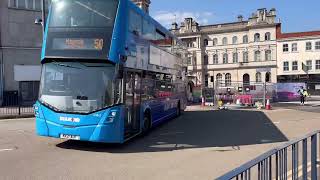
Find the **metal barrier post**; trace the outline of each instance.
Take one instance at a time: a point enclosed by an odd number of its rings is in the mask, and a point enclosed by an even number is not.
[[[311,179],[313,180],[317,179],[317,134],[316,134],[312,136],[311,137]]]
[[[307,173],[308,175],[307,170],[307,165],[308,167],[307,162],[307,139],[304,139],[303,142],[303,161],[302,159],[303,163],[302,165],[303,169],[302,168],[303,176],[303,180],[307,180]]]

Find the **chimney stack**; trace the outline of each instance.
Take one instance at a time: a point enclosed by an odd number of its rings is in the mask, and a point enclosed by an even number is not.
[[[236,18],[238,18],[238,22],[242,22],[243,21],[243,17],[244,16],[240,15]]]
[[[132,0],[135,4],[147,13],[149,13],[149,7],[151,3],[151,1],[149,0]]]

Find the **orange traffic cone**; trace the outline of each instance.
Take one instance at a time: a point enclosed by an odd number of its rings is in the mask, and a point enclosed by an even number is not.
[[[267,99],[266,108],[266,110],[271,110],[271,106],[270,101],[271,100]]]

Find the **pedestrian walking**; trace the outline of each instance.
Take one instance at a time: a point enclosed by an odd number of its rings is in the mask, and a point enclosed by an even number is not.
[[[305,103],[305,98],[307,97],[306,93],[307,95],[307,92],[302,85],[298,91],[299,95],[300,95],[300,99],[301,105],[304,105]]]

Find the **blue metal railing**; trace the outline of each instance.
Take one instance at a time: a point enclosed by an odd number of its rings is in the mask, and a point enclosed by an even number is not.
[[[319,130],[297,139],[286,143],[276,148],[269,151],[250,161],[226,174],[216,179],[219,180],[230,180],[234,179],[249,180],[251,179],[256,180],[285,180],[290,179],[295,180],[299,179],[308,180],[308,176],[312,180],[316,180],[318,176],[317,171],[317,160],[318,154],[317,150],[318,142],[318,137],[320,133],[320,130]]]

